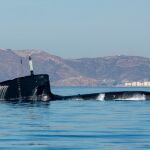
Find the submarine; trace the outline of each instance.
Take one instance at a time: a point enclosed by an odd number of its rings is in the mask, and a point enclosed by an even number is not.
[[[14,102],[18,101],[21,102],[26,102],[31,101],[29,102],[40,101],[46,101],[67,100],[104,100],[108,101],[113,100],[124,100],[122,99],[128,100],[133,99],[146,100],[150,100],[150,92],[148,91],[125,91],[109,92],[105,92],[86,94],[82,94],[66,96],[57,95],[52,93],[51,90],[49,76],[48,74],[39,74],[35,75],[33,69],[33,65],[32,60],[30,55],[29,57],[29,61],[30,75],[22,77],[20,77],[10,80],[4,81],[0,83],[0,100],[4,100]]]
[[[15,101],[38,101],[36,100],[48,101],[50,97],[50,89],[49,76],[46,74],[42,74],[34,75],[32,59],[31,60],[31,56],[29,56],[29,61],[30,75],[22,77],[20,77],[10,80],[4,81],[0,83],[0,100]]]

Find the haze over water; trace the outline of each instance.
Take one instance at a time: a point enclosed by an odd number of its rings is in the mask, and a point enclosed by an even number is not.
[[[71,100],[69,101],[56,101],[48,103],[19,103],[15,104],[11,103],[1,102],[0,107],[0,149],[4,149],[23,150],[27,149],[34,150],[40,150],[38,149],[49,150],[47,149],[56,150],[65,149],[69,150],[76,149],[95,150],[99,149],[108,150],[114,150],[118,149],[123,150],[141,150],[150,148],[150,130],[149,126],[150,120],[150,102],[142,100],[143,101],[136,100],[126,101],[95,101],[91,100],[87,101],[79,100]],[[108,88],[55,88],[52,92],[59,94],[63,93],[65,95],[80,93],[87,93],[95,91],[111,91],[118,90],[120,89]]]

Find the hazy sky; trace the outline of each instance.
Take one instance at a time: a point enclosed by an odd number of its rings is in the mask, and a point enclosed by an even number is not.
[[[150,0],[0,0],[0,48],[25,49],[30,49],[32,48],[46,50],[53,54],[68,58],[89,57],[126,54],[124,55],[137,55],[150,57]]]

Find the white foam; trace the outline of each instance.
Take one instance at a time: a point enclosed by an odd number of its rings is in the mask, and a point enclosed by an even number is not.
[[[126,98],[128,97],[122,97],[118,99],[114,99],[117,100],[126,100],[137,101],[146,100],[146,96],[143,94],[134,94],[133,96]]]
[[[82,98],[73,98],[73,100],[78,100],[76,101],[85,100]]]
[[[105,95],[106,94],[101,93],[103,94],[99,94],[96,99],[96,100],[103,101],[104,101]]]

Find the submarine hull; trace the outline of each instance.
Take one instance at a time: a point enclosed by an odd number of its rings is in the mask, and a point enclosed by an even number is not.
[[[79,100],[104,100],[108,101],[113,100],[128,100],[133,99],[146,100],[150,100],[150,92],[144,91],[127,91],[109,92],[97,93],[72,95],[70,96],[63,96],[54,94],[51,92],[50,85],[49,76],[46,74],[41,74],[37,75],[33,75],[22,77],[17,78],[12,80],[8,80],[0,83],[0,100],[15,101],[27,102],[28,101],[46,101],[65,100],[74,100],[72,99]]]
[[[118,100],[116,101],[121,100],[150,100],[150,92],[144,91],[119,91],[117,92],[110,92],[96,93],[76,95],[69,96],[65,96],[53,95],[52,101],[53,100],[103,100],[107,101]]]

